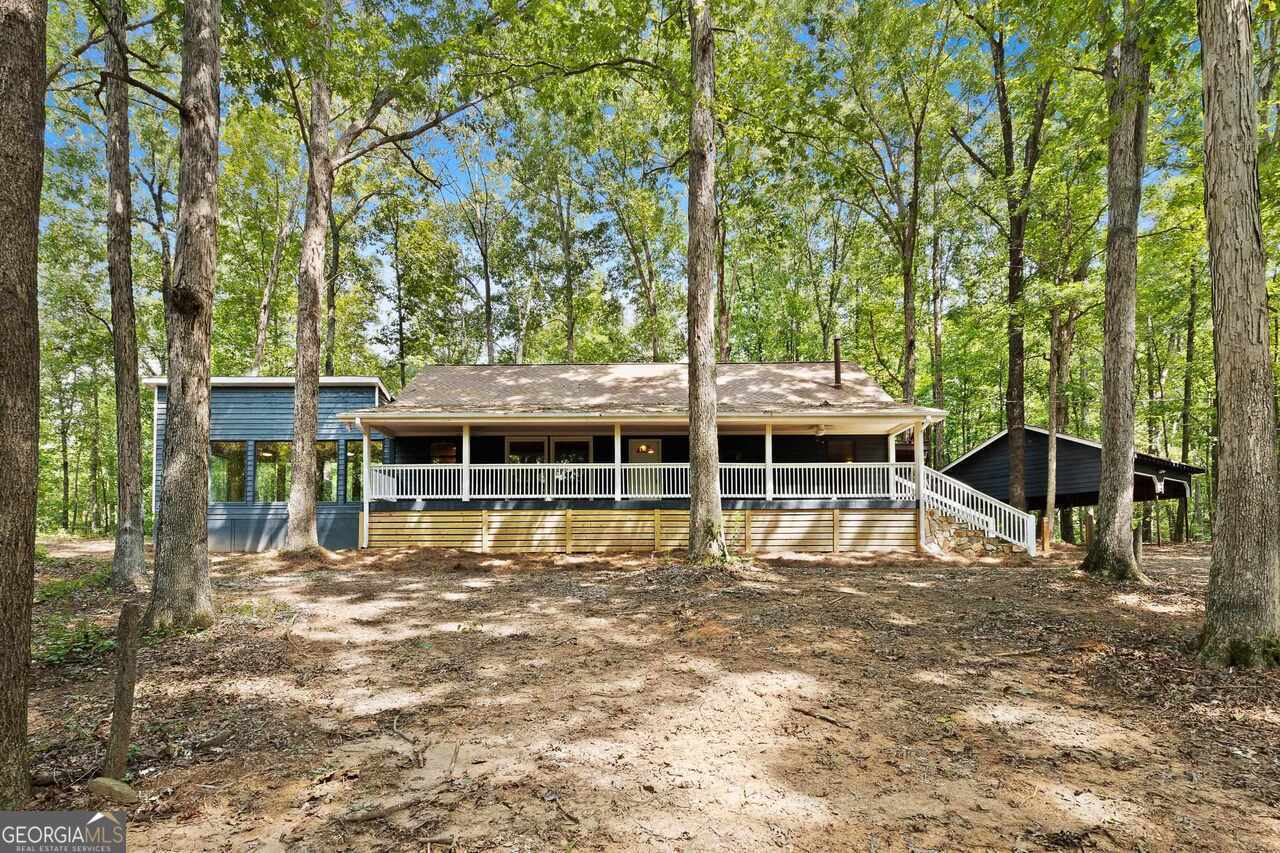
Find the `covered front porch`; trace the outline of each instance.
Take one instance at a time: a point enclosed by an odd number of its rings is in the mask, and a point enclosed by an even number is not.
[[[375,428],[389,439],[368,461],[364,493],[370,502],[565,500],[610,502],[680,500],[689,497],[689,436],[683,421],[617,421],[604,425],[575,422],[416,424],[361,421],[358,425],[366,433]],[[914,462],[897,460],[897,436],[918,423],[895,421],[876,423],[834,418],[832,422],[721,422],[718,432],[721,497],[769,501],[801,499],[915,501],[921,473]],[[923,420],[914,433],[922,435]]]

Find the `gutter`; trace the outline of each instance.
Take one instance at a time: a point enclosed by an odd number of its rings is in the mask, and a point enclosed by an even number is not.
[[[591,422],[623,420],[628,421],[687,421],[687,412],[642,413],[628,412],[571,412],[561,411],[515,412],[433,412],[380,408],[339,413],[336,417],[345,423],[353,423],[360,418],[371,424],[377,421],[470,422],[551,421],[579,420]],[[944,410],[920,408],[899,408],[874,410],[834,411],[822,409],[804,412],[718,412],[717,420],[726,421],[730,420],[811,423],[832,420],[882,417],[918,419],[923,418],[927,425],[943,420],[947,414]]]

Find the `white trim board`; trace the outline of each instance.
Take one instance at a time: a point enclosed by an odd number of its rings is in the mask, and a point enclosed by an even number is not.
[[[292,387],[295,383],[295,378],[290,376],[216,376],[210,378],[210,387]],[[365,386],[377,388],[383,397],[389,400],[391,396],[379,378],[368,376],[323,376],[318,379],[321,386]],[[143,384],[153,387],[168,386],[167,376],[143,377]]]

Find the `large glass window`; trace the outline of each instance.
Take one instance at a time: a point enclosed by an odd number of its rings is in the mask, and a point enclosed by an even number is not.
[[[256,475],[255,500],[259,502],[287,502],[291,478],[291,466],[292,446],[290,441],[261,441],[255,443],[255,463]]]
[[[363,498],[362,445],[362,440],[347,440],[346,445],[346,501],[351,502],[362,502]],[[383,440],[370,440],[370,454],[371,464],[381,464],[383,460]]]
[[[431,441],[429,447],[429,452],[431,463],[436,464],[455,464],[459,462],[459,449],[458,444],[451,440]]]
[[[246,460],[245,443],[241,441],[219,441],[210,443],[209,490],[209,502],[241,502],[245,500],[245,486]]]
[[[587,463],[591,461],[592,441],[589,437],[552,438],[553,454],[553,461],[559,463]]]
[[[508,438],[507,443],[507,463],[512,464],[529,464],[546,462],[546,440],[542,438],[530,439],[522,439]]]
[[[337,441],[317,441],[315,445],[316,451],[317,478],[316,485],[316,501],[321,502],[333,502],[338,500],[338,468]]]
[[[855,444],[853,438],[827,438],[827,462],[856,462]]]

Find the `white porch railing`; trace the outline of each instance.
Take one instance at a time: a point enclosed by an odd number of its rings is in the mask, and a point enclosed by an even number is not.
[[[611,464],[571,463],[553,463],[549,464],[471,464],[470,469],[470,496],[474,498],[495,499],[610,498],[614,496],[615,467]],[[461,495],[444,495],[443,497],[458,497]]]
[[[456,498],[461,496],[462,472],[463,466],[459,464],[387,464],[370,466],[369,479],[369,497],[375,500]]]
[[[880,498],[914,500],[913,463],[774,463],[774,498],[798,498],[867,499]],[[908,479],[905,486],[900,483],[900,479]]]
[[[420,464],[370,465],[369,500],[510,499],[612,499],[618,496],[634,499],[688,498],[689,492],[689,463],[544,463],[540,464]],[[915,467],[913,463],[721,463],[720,470],[721,495],[726,498],[789,499],[881,499],[911,501],[916,499]],[[924,468],[924,506],[956,518],[975,529],[1023,547],[1034,556],[1036,549],[1034,517],[933,469]]]
[[[620,471],[622,498],[686,498],[689,494],[689,463],[541,463],[537,464],[473,464],[468,467],[458,464],[391,464],[370,466],[370,499],[375,500],[417,499],[461,499],[465,494],[475,499],[612,499],[619,493],[614,480]],[[915,492],[912,463],[773,463],[773,498],[876,499],[914,500]],[[726,498],[768,498],[769,465],[762,463],[720,463],[721,495]],[[469,490],[464,490],[464,475],[469,479]]]

